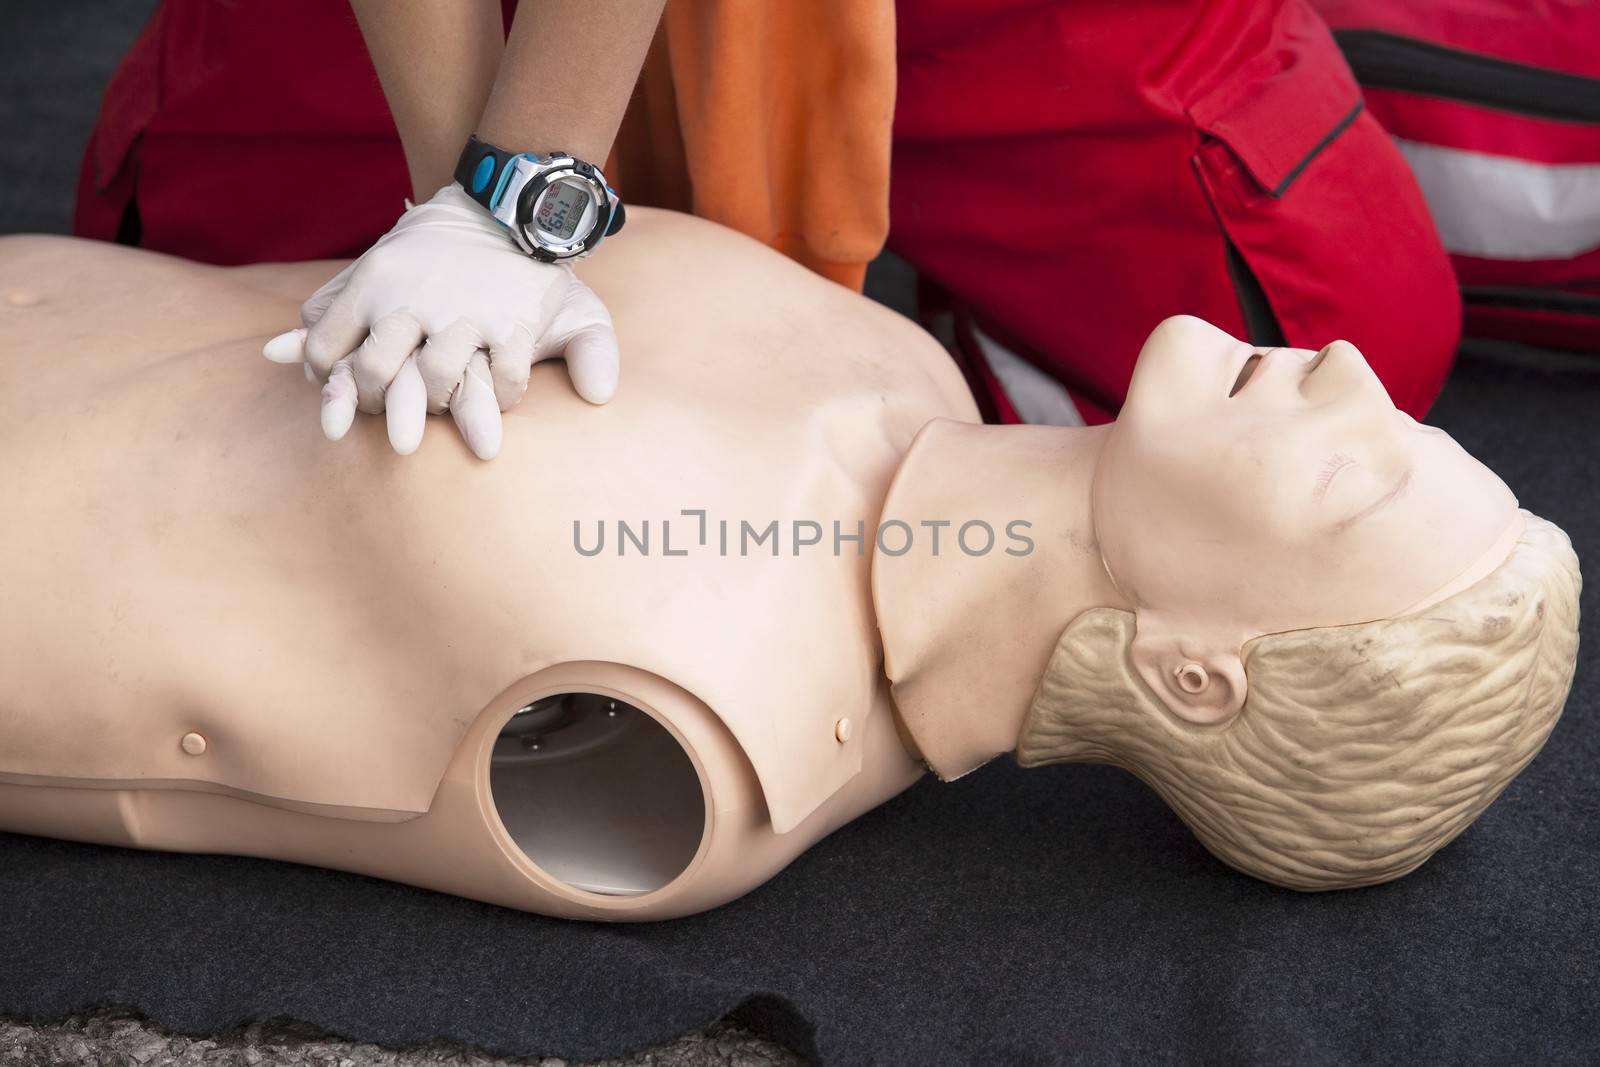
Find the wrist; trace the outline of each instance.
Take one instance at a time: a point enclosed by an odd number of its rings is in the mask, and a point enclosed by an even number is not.
[[[408,218],[418,219],[445,214],[504,240],[514,248],[515,244],[506,228],[464,190],[459,183],[452,180],[419,202],[407,202],[408,209],[403,219]]]
[[[506,229],[475,201],[456,182],[452,181],[417,203],[408,199],[405,203],[406,209],[392,227],[376,244],[381,245],[415,228],[444,226],[470,230],[504,245],[507,250],[518,255],[523,254]]]

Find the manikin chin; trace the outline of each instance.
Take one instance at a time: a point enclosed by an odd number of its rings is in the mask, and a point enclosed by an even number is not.
[[[1258,350],[1194,318],[1168,319],[1146,341],[1119,422],[1102,428],[984,427],[944,352],[910,323],[709,222],[644,210],[583,272],[614,313],[625,357],[622,391],[599,409],[576,399],[559,368],[537,367],[526,400],[508,413],[501,457],[483,464],[437,425],[415,456],[395,457],[372,418],[335,446],[318,435],[315,390],[256,354],[330,268],[325,263],[218,269],[86,242],[30,237],[0,241],[0,437],[9,483],[0,536],[0,828],[111,844],[257,855],[354,870],[549,914],[609,919],[665,918],[719,905],[769,878],[814,841],[931,771],[951,780],[1006,752],[1025,764],[1112,762],[1148,781],[1219,859],[1245,873],[1300,890],[1366,885],[1407,874],[1468,826],[1536,753],[1562,710],[1575,663],[1579,572],[1568,540],[1444,434],[1397,413],[1355,346]],[[617,539],[593,552],[592,531],[671,524],[671,552]]]

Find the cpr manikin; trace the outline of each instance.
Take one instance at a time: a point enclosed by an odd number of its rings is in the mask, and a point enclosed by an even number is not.
[[[983,427],[949,358],[912,324],[739,236],[686,216],[644,211],[581,272],[612,312],[624,356],[622,389],[603,407],[578,399],[560,368],[541,363],[492,463],[434,429],[413,456],[395,456],[380,418],[360,417],[343,442],[323,440],[302,375],[259,358],[328,264],[215,269],[102,244],[36,237],[0,241],[0,446],[7,490],[0,537],[0,828],[114,844],[257,855],[348,869],[550,914],[613,919],[667,918],[718,905],[762,882],[818,838],[933,771],[951,779],[1006,751],[1028,765],[1073,759],[1121,764],[1153,784],[1218,857],[1247,873],[1302,889],[1368,884],[1405,874],[1465,827],[1535,753],[1561,711],[1575,661],[1578,572],[1568,541],[1444,435],[1398,415],[1355,348],[1256,351],[1194,319],[1169,319],[1147,341],[1122,420],[1106,428]]]

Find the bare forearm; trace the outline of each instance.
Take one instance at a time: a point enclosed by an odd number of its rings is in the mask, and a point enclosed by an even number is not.
[[[608,156],[660,17],[665,0],[521,0],[490,97],[476,129],[486,140],[509,149],[545,153],[558,149],[599,164]]]
[[[505,43],[499,0],[350,0],[401,138],[416,201],[426,200],[449,181],[461,149],[477,125],[493,86]],[[525,6],[537,6],[537,0],[525,0]]]

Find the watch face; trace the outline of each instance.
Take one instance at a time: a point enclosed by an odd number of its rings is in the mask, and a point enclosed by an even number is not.
[[[547,188],[538,200],[532,220],[534,226],[552,243],[566,243],[572,241],[585,217],[591,214],[591,196],[587,188],[574,181],[557,181]]]

